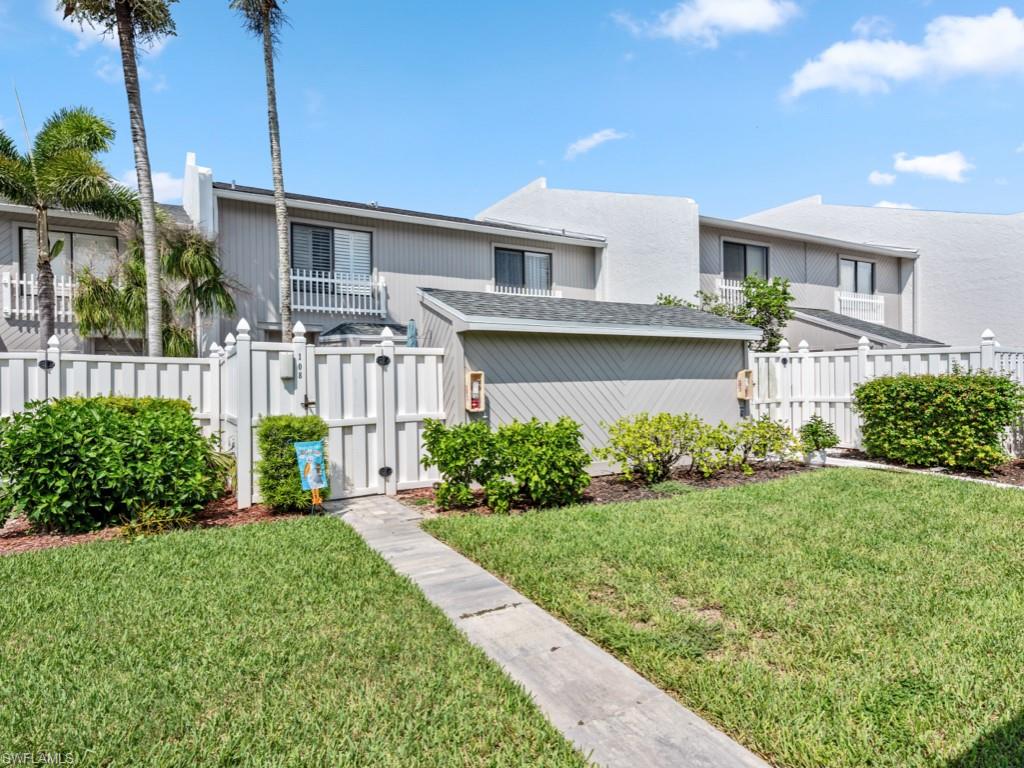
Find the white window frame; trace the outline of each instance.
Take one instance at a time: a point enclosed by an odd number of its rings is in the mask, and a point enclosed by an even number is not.
[[[330,229],[338,229],[370,233],[371,276],[375,279],[378,275],[378,261],[377,254],[378,228],[330,220],[290,216],[288,220],[289,228],[289,251],[290,269],[294,269],[292,224]]]
[[[549,259],[550,271],[549,285],[545,288],[540,290],[554,291],[556,286],[555,271],[555,264],[554,251],[549,248],[540,248],[519,244],[503,242],[492,242],[490,249],[490,265],[491,285],[497,287],[496,276],[496,252],[498,249],[518,251],[525,253],[534,253],[547,255]]]
[[[872,265],[872,274],[871,278],[872,282],[871,291],[867,293],[863,293],[858,295],[871,296],[878,295],[878,260],[876,259],[850,255],[848,254],[838,253],[836,265],[837,266],[836,289],[842,292],[842,262],[845,261],[868,263]],[[855,266],[855,286],[857,279]],[[854,293],[858,293],[855,288]]]
[[[76,270],[73,254],[74,250],[74,234],[111,238],[114,240],[116,257],[119,261],[122,255],[121,244],[121,238],[116,231],[94,229],[85,227],[65,226],[58,224],[52,224],[48,226],[48,234],[60,233],[70,236],[68,255],[71,266],[72,277]],[[16,256],[14,263],[20,276],[35,272],[36,263],[26,264],[22,244],[22,230],[37,230],[36,222],[20,221],[14,221],[12,229],[13,247],[12,253]]]

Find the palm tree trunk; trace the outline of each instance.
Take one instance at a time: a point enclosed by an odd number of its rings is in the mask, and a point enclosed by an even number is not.
[[[135,38],[132,7],[129,0],[115,0],[115,9],[125,86],[128,103],[141,211],[146,282],[147,327],[146,331],[147,351],[150,356],[161,356],[163,351],[161,294],[160,289],[160,268],[157,241],[157,228],[153,188],[137,67]]]
[[[37,258],[36,271],[40,337],[39,344],[39,349],[47,349],[49,338],[55,334],[55,301],[54,278],[50,256],[50,251],[48,227],[48,210],[43,207],[36,207]]]
[[[279,305],[282,341],[291,341],[292,333],[292,312],[288,218],[283,176],[275,80],[273,34],[268,13],[264,13],[263,41],[266,81],[268,125],[270,140],[278,248]]]

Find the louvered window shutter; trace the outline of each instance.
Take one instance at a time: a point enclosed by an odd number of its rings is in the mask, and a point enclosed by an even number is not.
[[[369,232],[335,229],[334,236],[335,270],[346,275],[366,277],[370,276],[372,272],[371,236]]]
[[[296,269],[311,270],[322,272],[332,272],[332,229],[299,225],[294,225],[292,235],[292,264]]]

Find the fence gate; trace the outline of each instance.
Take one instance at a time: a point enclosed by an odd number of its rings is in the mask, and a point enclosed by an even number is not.
[[[438,478],[435,471],[427,471],[419,463],[423,423],[426,418],[443,419],[443,349],[397,347],[385,336],[376,347],[316,347],[306,344],[302,326],[298,323],[292,343],[252,342],[247,324],[240,322],[238,339],[229,336],[225,350],[225,389],[225,402],[224,433],[226,444],[233,440],[238,463],[238,504],[241,509],[259,500],[253,470],[259,458],[255,431],[261,417],[282,414],[318,414],[328,425],[326,448],[330,471],[330,495],[332,499],[387,493],[428,485]]]

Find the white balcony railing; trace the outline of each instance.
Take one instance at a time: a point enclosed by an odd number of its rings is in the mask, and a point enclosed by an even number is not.
[[[291,269],[292,308],[296,310],[343,314],[385,316],[387,309],[386,287],[383,278],[370,275],[351,275],[343,273],[300,269]]]
[[[39,319],[39,283],[36,274],[19,275],[5,272],[0,277],[0,291],[2,291],[2,309],[4,317],[25,320]],[[74,283],[72,276],[56,275],[54,279],[54,297],[55,317],[58,322],[73,322],[72,302]]]
[[[489,283],[485,285],[485,291],[490,292],[503,294],[525,296],[562,297],[562,293],[560,290],[550,289],[534,288]]]
[[[722,278],[718,278],[717,285],[717,292],[722,302],[733,308],[741,306],[745,301],[745,296],[742,281],[732,280]]]
[[[837,290],[835,294],[835,311],[840,314],[868,322],[884,324],[885,318],[884,298],[880,295],[856,293]]]

